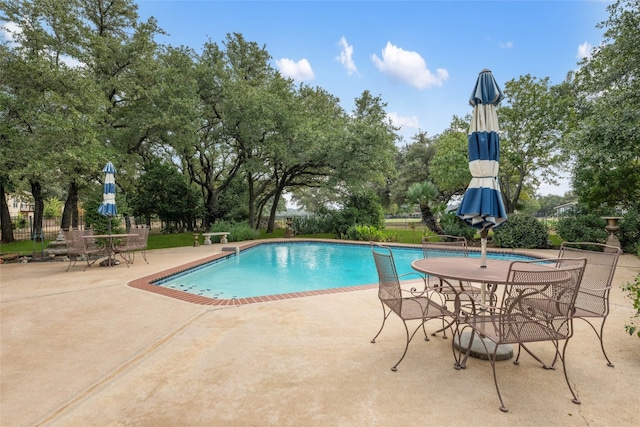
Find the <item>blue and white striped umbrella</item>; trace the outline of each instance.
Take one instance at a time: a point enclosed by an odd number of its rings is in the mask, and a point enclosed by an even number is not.
[[[506,213],[498,180],[500,142],[496,107],[504,97],[490,70],[484,69],[480,73],[469,101],[473,108],[473,116],[468,136],[469,168],[472,175],[472,179],[464,195],[460,206],[457,211],[457,215],[475,228],[485,231],[503,224],[507,219]]]
[[[108,162],[102,171],[105,175],[103,190],[103,201],[97,211],[104,216],[109,217],[115,217],[117,214],[117,210],[115,198],[116,194],[115,178],[116,170],[112,163]]]

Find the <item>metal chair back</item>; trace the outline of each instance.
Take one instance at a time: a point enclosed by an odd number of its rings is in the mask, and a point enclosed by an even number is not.
[[[576,299],[575,307],[576,311],[574,317],[579,318],[588,323],[599,338],[602,351],[609,367],[614,366],[606,354],[603,341],[604,325],[609,312],[609,296],[618,260],[622,253],[621,249],[610,245],[588,242],[563,242],[559,254],[559,258],[569,258],[584,257],[587,261],[579,292]],[[591,320],[601,319],[599,332]]]

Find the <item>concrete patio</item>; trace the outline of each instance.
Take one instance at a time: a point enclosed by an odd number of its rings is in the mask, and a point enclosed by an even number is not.
[[[573,404],[561,370],[545,371],[526,354],[518,367],[509,361],[499,362],[498,377],[509,413],[500,412],[489,362],[471,359],[466,370],[454,371],[450,340],[434,337],[427,343],[417,336],[396,373],[389,370],[402,352],[405,337],[401,322],[393,317],[375,344],[369,343],[381,323],[381,309],[375,289],[371,289],[231,307],[203,306],[128,287],[128,281],[211,255],[223,246],[215,245],[148,251],[149,265],[137,258],[135,264],[104,268],[95,265],[85,271],[80,263],[66,273],[67,264],[55,262],[0,265],[0,426],[259,426],[351,426],[498,425],[637,426],[640,403],[640,339],[627,335],[623,327],[635,312],[619,286],[632,281],[640,271],[640,260],[634,255],[621,256],[611,292],[611,310],[605,330],[605,345],[615,368],[607,367],[596,337],[585,322],[575,321],[576,331],[567,351],[569,375],[583,404]],[[538,354],[549,359],[553,355],[551,345],[536,347]],[[536,251],[552,256],[556,251]],[[438,322],[426,326],[435,331]]]

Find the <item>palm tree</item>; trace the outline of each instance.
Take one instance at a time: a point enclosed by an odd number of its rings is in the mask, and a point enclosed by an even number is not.
[[[407,192],[407,199],[409,203],[415,203],[419,204],[423,222],[432,231],[436,233],[441,234],[442,231],[437,222],[432,208],[435,209],[433,205],[436,201],[439,193],[438,188],[432,183],[428,181],[420,183],[415,183],[410,186]]]

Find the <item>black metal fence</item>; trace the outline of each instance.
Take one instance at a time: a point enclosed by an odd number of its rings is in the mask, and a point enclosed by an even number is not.
[[[34,230],[33,217],[19,216],[11,217],[13,228],[13,232],[15,240],[54,240],[57,238],[60,231],[61,221],[61,217],[43,219],[42,230]],[[161,230],[161,226],[160,221],[156,222],[152,221],[151,229]],[[126,223],[124,218],[120,218],[120,226],[122,229],[126,229]],[[79,218],[78,225],[81,229],[84,225],[84,221],[83,218]]]

